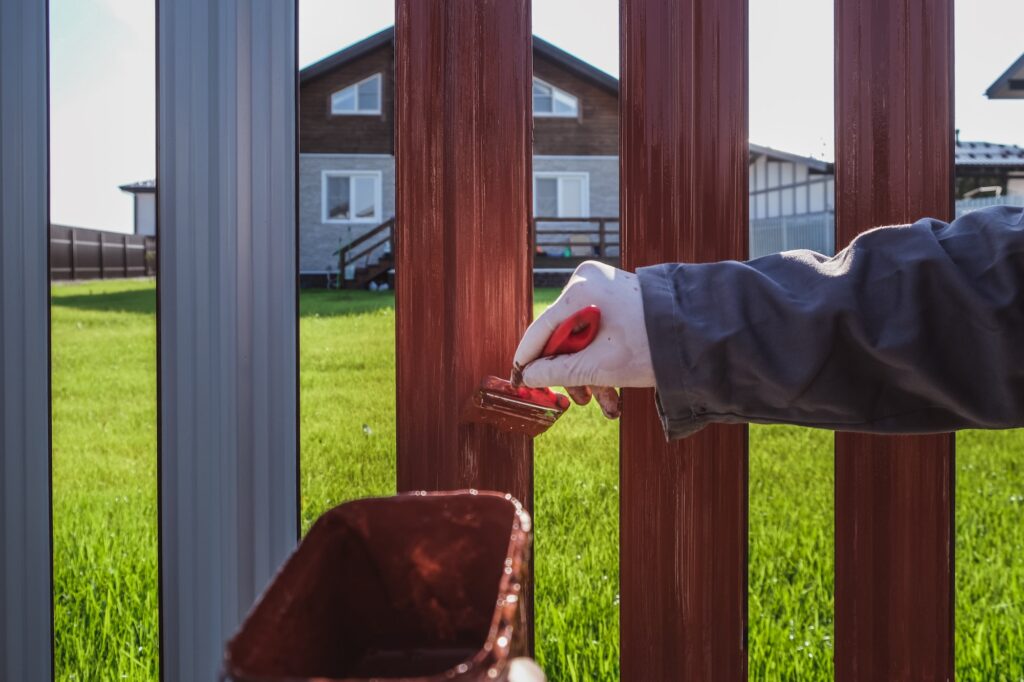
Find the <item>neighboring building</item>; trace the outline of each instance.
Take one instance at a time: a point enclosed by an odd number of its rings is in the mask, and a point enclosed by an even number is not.
[[[749,162],[749,179],[750,257],[756,257],[788,249],[805,248],[830,254],[834,251],[834,168],[832,163],[751,144]]]
[[[986,90],[986,96],[991,99],[1024,99],[1024,53]]]
[[[957,199],[971,199],[988,195],[998,197],[1018,197],[1024,200],[1024,149],[1018,146],[983,142],[962,142],[957,134],[956,147],[956,167]],[[1019,205],[1019,201],[1010,201]]]
[[[1011,147],[1004,145],[992,145],[998,149],[978,150],[979,158],[976,164],[979,168],[978,177],[983,173],[996,177],[993,182],[1004,187],[1004,194],[1012,196],[1024,195],[1024,173],[1020,160],[1024,152],[1020,147]],[[986,96],[991,99],[1024,99],[1024,54],[1023,54],[986,90]]]
[[[156,184],[155,180],[145,180],[138,182],[123,185],[119,187],[122,191],[132,194],[134,203],[134,235],[156,236],[156,207],[155,196]]]
[[[755,257],[790,249],[805,248],[828,254],[834,253],[834,164],[750,144],[750,256]],[[1024,148],[987,142],[961,141],[958,133],[955,145],[956,215],[987,206],[996,205],[1024,206]]]

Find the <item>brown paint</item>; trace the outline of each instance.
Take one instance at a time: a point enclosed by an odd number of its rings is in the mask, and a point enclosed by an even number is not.
[[[621,101],[622,259],[628,269],[666,261],[711,261],[745,257],[747,250],[747,2],[743,0],[623,0],[621,5],[622,67]],[[746,676],[747,430],[745,426],[712,426],[687,439],[667,445],[656,412],[651,390],[625,390],[621,434],[621,676],[626,682],[743,680]]]
[[[954,437],[950,434],[921,437],[885,437],[856,434],[836,434],[836,679],[840,682],[866,680],[951,680],[953,676],[953,531]],[[860,232],[878,225],[909,223],[924,216],[951,219],[953,203],[953,0],[837,0],[835,7],[836,55],[836,176],[837,244],[845,245]]]
[[[396,265],[397,482],[399,491],[473,487],[507,491],[530,507],[532,498],[532,441],[525,435],[500,431],[487,424],[463,423],[459,415],[485,375],[508,376],[516,344],[531,318],[532,296],[528,229],[531,205],[531,113],[532,63],[530,7],[528,0],[398,0],[396,8],[396,118],[397,234]]]
[[[227,647],[223,678],[237,682],[364,680],[370,678],[477,681],[507,678],[509,659],[525,652],[525,622],[519,599],[526,574],[531,520],[516,501],[505,494],[462,491],[454,493],[414,494],[346,503],[325,513],[314,525],[253,608]]]

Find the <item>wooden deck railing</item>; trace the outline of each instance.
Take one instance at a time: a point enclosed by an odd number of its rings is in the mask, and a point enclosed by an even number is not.
[[[582,248],[590,249],[590,255],[600,258],[606,258],[614,254],[617,258],[620,245],[619,236],[619,217],[559,217],[535,216],[531,219],[532,252],[536,252],[538,248],[547,249],[553,248],[560,249],[568,248],[574,250]],[[573,237],[586,237],[586,241],[573,240]]]
[[[395,218],[393,217],[344,245],[337,252],[339,269],[343,274],[347,267],[355,265],[363,258],[368,258],[378,249],[383,246],[389,246],[388,251],[393,253],[393,241],[395,234]]]

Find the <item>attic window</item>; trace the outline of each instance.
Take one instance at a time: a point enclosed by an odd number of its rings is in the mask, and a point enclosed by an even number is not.
[[[578,98],[539,79],[533,78],[533,112],[536,117],[565,117],[570,118],[577,117],[579,112],[579,102]]]
[[[331,113],[337,115],[364,115],[381,113],[381,101],[382,79],[379,73],[334,93],[331,96]]]

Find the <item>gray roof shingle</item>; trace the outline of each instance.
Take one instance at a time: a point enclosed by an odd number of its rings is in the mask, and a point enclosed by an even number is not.
[[[955,152],[957,166],[992,166],[1024,168],[1024,148],[1014,145],[977,141],[961,141],[957,140]]]

